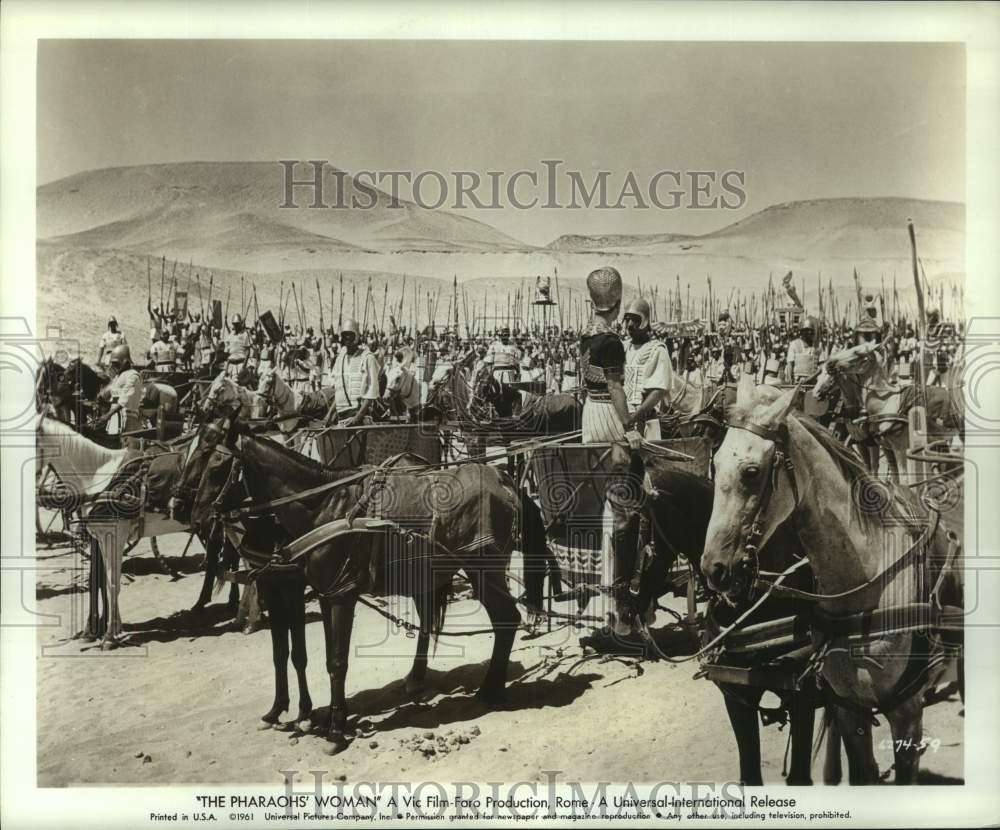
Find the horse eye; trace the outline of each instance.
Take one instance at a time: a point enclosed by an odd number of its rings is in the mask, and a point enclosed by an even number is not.
[[[756,465],[748,465],[742,469],[741,474],[744,479],[750,481],[757,477],[761,469]]]

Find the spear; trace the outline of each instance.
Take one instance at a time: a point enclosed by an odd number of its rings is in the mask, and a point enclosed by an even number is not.
[[[380,330],[384,331],[384,324],[386,311],[388,307],[388,292],[389,288],[387,279],[384,285],[384,300],[382,310],[380,316],[380,322],[379,326]]]
[[[208,303],[207,307],[210,314],[212,311],[212,299],[214,284],[214,274],[210,274],[210,281],[208,299]]]
[[[253,285],[253,295],[254,315],[255,321],[260,320],[260,315],[256,289],[255,282]]]
[[[708,310],[709,328],[710,332],[715,332],[715,323],[713,311],[713,289],[711,277],[710,275],[707,276],[708,298]]]
[[[911,247],[911,260],[914,282],[917,298],[918,322],[918,338],[926,337],[926,316],[923,287],[921,283],[914,227],[912,219],[907,218],[907,226]],[[920,361],[922,371],[922,361]]]
[[[149,256],[147,256],[147,305],[151,307],[151,271],[150,260]]]
[[[367,325],[369,302],[371,294],[371,277],[369,274],[366,290],[363,314],[363,319],[362,332],[367,332]]]
[[[292,295],[294,299],[296,311],[300,329],[304,329],[301,309],[299,303],[296,286],[294,281],[292,281]]]
[[[343,280],[343,275],[341,271],[339,274],[339,298],[337,326],[338,335],[342,328],[343,318],[344,293]]]
[[[195,274],[196,283],[198,288],[199,300],[199,309],[202,320],[204,320],[204,311],[205,313],[204,304],[204,299],[202,287],[200,280],[200,274]]]
[[[564,328],[564,322],[562,304],[561,292],[558,275],[558,268],[554,266],[554,275],[556,287],[557,300],[559,312],[559,318],[560,334]]]
[[[241,315],[245,315],[245,281],[244,276],[241,272],[241,296],[240,301]]]
[[[223,317],[223,325],[226,326],[228,325],[229,315],[229,309],[231,290],[231,285],[227,287],[227,293],[225,305],[225,309]]]
[[[169,291],[168,290],[167,303],[168,307],[170,307],[170,297],[173,293],[174,301],[174,308],[176,308],[176,275],[177,261],[174,260],[172,269],[171,284]]]
[[[324,331],[324,319],[322,305],[322,296],[318,277],[315,277],[315,281],[319,306],[319,316],[320,334],[323,335]]]

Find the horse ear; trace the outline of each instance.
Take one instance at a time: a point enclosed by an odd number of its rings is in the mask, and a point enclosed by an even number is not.
[[[793,407],[800,390],[797,385],[795,388],[788,390],[777,397],[765,410],[760,419],[759,423],[763,426],[775,428],[782,424]]]
[[[753,402],[755,391],[755,383],[753,377],[748,373],[741,374],[737,384],[737,396],[736,405],[741,408],[750,406]]]

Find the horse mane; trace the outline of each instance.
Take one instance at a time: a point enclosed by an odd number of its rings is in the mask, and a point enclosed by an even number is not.
[[[260,445],[269,451],[281,457],[282,463],[286,464],[303,477],[320,477],[324,483],[338,480],[356,471],[352,470],[330,470],[320,462],[264,436],[251,435],[251,444],[255,443]]]
[[[812,417],[793,411],[790,415],[818,442],[838,468],[851,489],[850,506],[852,517],[858,519],[866,530],[883,523],[888,518],[911,525],[922,517],[922,512],[918,506],[918,502],[908,490],[890,482],[883,481],[871,473],[860,458],[821,424]],[[891,497],[886,505],[878,494],[887,491]]]

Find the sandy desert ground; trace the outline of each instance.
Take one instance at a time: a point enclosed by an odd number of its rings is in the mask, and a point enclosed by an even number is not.
[[[182,560],[185,535],[160,538],[160,549],[181,574],[176,580],[159,571],[144,540],[128,558],[120,608],[136,646],[106,653],[71,637],[86,610],[82,568],[67,548],[39,549],[38,613],[59,615],[59,625],[38,628],[37,691],[37,781],[43,787],[107,784],[236,783],[282,783],[281,770],[325,770],[348,781],[371,780],[507,781],[544,779],[547,771],[561,771],[560,779],[592,781],[732,780],[737,773],[736,751],[719,691],[707,681],[693,679],[697,666],[584,651],[586,629],[561,628],[529,640],[518,634],[509,674],[510,707],[491,712],[472,697],[492,645],[490,636],[442,639],[431,661],[428,693],[421,701],[408,699],[401,680],[410,663],[414,641],[387,631],[387,623],[375,612],[359,606],[347,690],[357,737],[344,753],[329,758],[322,737],[261,728],[259,718],[271,705],[273,685],[269,634],[265,629],[248,636],[232,629],[220,596],[200,616],[188,613],[202,582],[198,542]],[[921,780],[926,783],[959,783],[963,774],[963,705],[956,697],[926,709],[925,736],[935,744],[923,757]],[[329,700],[317,603],[308,605],[309,686],[317,707]],[[762,730],[765,782],[780,783],[787,733],[772,725]],[[486,615],[472,599],[456,601],[449,614],[450,625],[485,626]],[[690,645],[662,611],[656,625],[658,641],[680,653]],[[875,734],[876,756],[883,771],[890,767],[889,729],[882,718]],[[429,740],[435,745],[434,755],[421,751]],[[812,773],[821,780],[820,760]]]

